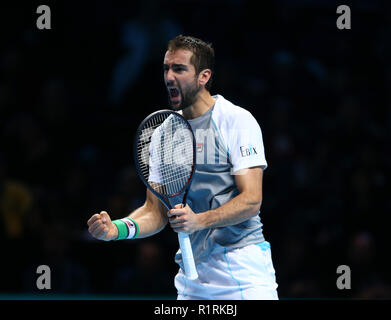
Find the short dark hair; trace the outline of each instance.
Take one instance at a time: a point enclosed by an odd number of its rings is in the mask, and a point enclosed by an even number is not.
[[[195,67],[196,74],[198,74],[205,69],[209,69],[213,72],[209,80],[205,85],[205,87],[209,92],[212,84],[212,79],[214,72],[214,50],[211,43],[207,43],[197,38],[190,36],[179,35],[172,39],[168,43],[168,51],[175,51],[178,49],[186,49],[192,52],[193,54],[190,61]]]

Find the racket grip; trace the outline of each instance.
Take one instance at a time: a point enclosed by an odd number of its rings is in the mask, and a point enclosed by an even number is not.
[[[190,239],[188,234],[183,233],[179,232],[178,236],[180,247],[182,254],[182,260],[184,265],[185,273],[188,278],[192,280],[198,278],[198,274],[196,270],[193,254]]]

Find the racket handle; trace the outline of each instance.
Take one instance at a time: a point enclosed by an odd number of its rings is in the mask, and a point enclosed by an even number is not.
[[[184,265],[185,273],[188,278],[192,280],[193,280],[199,277],[198,276],[195,265],[192,249],[190,239],[188,234],[183,233],[179,232],[178,236],[180,247],[182,254],[182,260]]]

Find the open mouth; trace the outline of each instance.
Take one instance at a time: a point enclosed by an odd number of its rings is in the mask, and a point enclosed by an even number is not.
[[[175,98],[179,97],[180,93],[178,89],[179,88],[174,87],[170,87],[169,89],[169,93],[171,98]]]
[[[168,87],[169,97],[172,104],[178,104],[180,101],[180,90],[178,88],[174,87]]]

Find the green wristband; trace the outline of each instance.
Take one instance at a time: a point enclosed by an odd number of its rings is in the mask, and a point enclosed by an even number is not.
[[[112,221],[116,226],[118,230],[118,235],[116,239],[113,240],[122,240],[127,238],[128,236],[128,228],[125,222],[124,222],[120,219]]]
[[[116,239],[113,240],[133,239],[137,238],[137,237],[139,233],[139,227],[136,221],[128,217],[125,218],[112,221],[116,226],[118,231],[118,235]],[[130,220],[128,221],[125,220]]]

